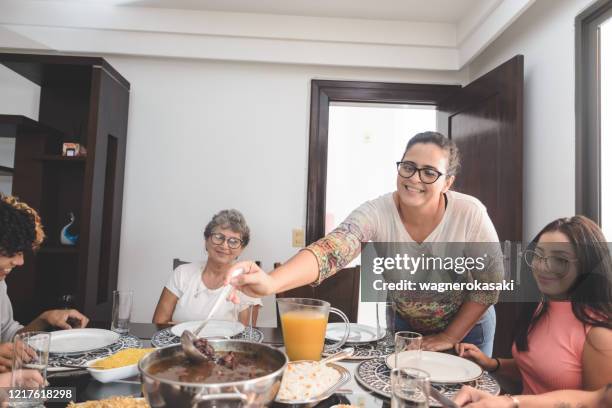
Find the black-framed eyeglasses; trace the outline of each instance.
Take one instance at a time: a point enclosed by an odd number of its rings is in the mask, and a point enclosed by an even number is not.
[[[526,262],[530,267],[534,268],[542,268],[544,265],[548,271],[556,275],[564,275],[567,271],[568,267],[570,263],[578,262],[578,259],[568,259],[558,256],[543,256],[540,254],[533,250],[526,250],[524,253],[524,257]]]
[[[227,237],[221,233],[211,233],[211,239],[212,243],[216,245],[223,245],[223,243],[227,241],[227,244],[230,249],[237,249],[241,247],[243,242],[241,239],[233,237]]]
[[[444,174],[432,168],[428,167],[420,168],[416,167],[414,163],[409,161],[403,161],[396,162],[398,174],[402,177],[407,178],[412,177],[418,170],[419,178],[423,183],[428,184],[433,184]]]

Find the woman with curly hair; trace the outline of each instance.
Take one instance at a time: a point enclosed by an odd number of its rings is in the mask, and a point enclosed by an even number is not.
[[[45,237],[39,215],[36,211],[15,197],[0,195],[0,337],[0,372],[8,370],[12,363],[12,339],[17,333],[29,331],[45,330],[49,327],[57,327],[63,329],[73,328],[67,322],[69,318],[75,319],[80,322],[80,327],[85,327],[90,320],[75,309],[66,310],[49,310],[44,312],[25,327],[13,319],[13,312],[11,303],[7,293],[6,276],[16,267],[24,264],[24,252],[30,250],[34,251],[39,248]]]

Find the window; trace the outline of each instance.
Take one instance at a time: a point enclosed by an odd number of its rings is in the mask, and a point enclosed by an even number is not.
[[[612,121],[609,113],[612,108],[612,0],[599,0],[576,18],[576,213],[586,215],[600,224],[608,240],[612,240]]]
[[[601,225],[608,240],[612,240],[612,118],[610,113],[612,112],[612,16],[602,24],[600,28],[601,58],[601,78],[600,89],[601,111],[607,113],[601,115],[601,221]]]

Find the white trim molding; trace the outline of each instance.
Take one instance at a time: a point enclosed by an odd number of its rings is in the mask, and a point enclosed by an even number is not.
[[[442,70],[458,70],[495,38],[535,0],[487,0],[479,10],[475,10],[457,24],[407,21],[374,20],[328,17],[286,16],[281,15],[119,6],[111,4],[23,0],[0,0],[0,48],[14,50],[96,54],[108,54],[300,64],[385,68]]]

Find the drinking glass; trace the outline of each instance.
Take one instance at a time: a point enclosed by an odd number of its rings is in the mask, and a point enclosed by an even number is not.
[[[111,330],[123,335],[128,333],[133,301],[133,291],[121,291],[117,290],[113,292],[113,302],[112,315]]]
[[[318,299],[298,298],[281,298],[277,299],[281,321],[283,337],[287,355],[291,361],[302,360],[320,360],[323,349],[329,313],[335,313],[341,317],[345,325],[345,331],[342,339],[328,348],[331,352],[345,344],[350,332],[349,321],[343,312],[335,308],[331,307],[330,303]]]
[[[31,390],[44,389],[44,385],[40,386],[33,384],[24,370],[34,370],[38,371],[46,384],[46,379],[51,333],[36,331],[17,334],[14,338],[13,345],[13,365],[11,377],[11,387]],[[27,400],[11,401],[11,406],[20,407],[27,407],[42,406],[44,400],[39,398],[32,398]]]
[[[378,342],[378,344],[384,347],[389,347],[394,345],[395,318],[396,319],[394,304],[391,302],[376,302],[376,316],[377,332],[380,336],[384,331],[384,336]]]
[[[391,371],[391,388],[392,393],[391,404],[391,408],[429,408],[429,401],[430,377],[428,373],[422,370],[411,368],[396,368]]]
[[[395,368],[400,368],[409,367],[418,368],[420,361],[423,336],[419,333],[407,331],[400,331],[395,334]]]
[[[248,308],[244,309],[247,313],[246,339],[249,341],[254,341],[255,337],[254,334],[254,326],[256,325],[256,321],[258,313],[258,309],[259,304],[255,302],[251,301],[246,301],[247,307]]]

